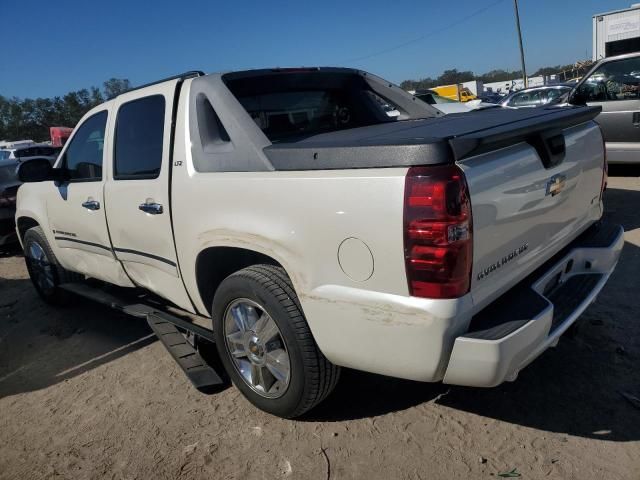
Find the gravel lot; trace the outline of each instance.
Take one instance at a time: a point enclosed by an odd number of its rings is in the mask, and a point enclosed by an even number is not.
[[[494,478],[515,468],[523,479],[640,479],[640,403],[633,399],[640,396],[640,291],[640,182],[638,169],[612,169],[606,200],[608,217],[625,225],[626,243],[618,268],[595,304],[582,316],[580,332],[573,338],[566,338],[522,372],[517,381],[492,389],[474,389],[408,382],[346,370],[335,393],[308,417],[299,421],[285,421],[257,411],[232,387],[211,396],[196,392],[144,323],[84,301],[71,308],[56,310],[42,304],[31,287],[22,258],[16,251],[0,254],[0,479],[73,478],[153,479],[160,478],[273,479],[277,478],[466,479]]]

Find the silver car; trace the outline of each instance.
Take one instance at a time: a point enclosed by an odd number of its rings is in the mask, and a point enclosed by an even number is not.
[[[607,157],[608,163],[640,163],[640,53],[632,53],[603,59],[594,66],[576,86],[569,98],[569,103],[578,104],[587,104],[591,106],[602,106],[602,111],[596,119],[602,130],[606,144]]]
[[[500,105],[504,107],[528,108],[541,106],[554,102],[571,91],[572,86],[560,84],[558,85],[551,85],[527,88],[511,93],[500,102]]]

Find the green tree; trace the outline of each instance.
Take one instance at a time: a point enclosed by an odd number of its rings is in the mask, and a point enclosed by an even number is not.
[[[32,139],[36,141],[44,141],[49,139],[49,126],[63,126],[74,127],[83,115],[92,108],[103,102],[105,97],[111,98],[131,88],[129,80],[112,78],[104,83],[104,94],[97,86],[70,92],[62,97],[26,99],[0,97],[0,140]]]
[[[125,92],[131,88],[130,80],[126,79],[111,78],[103,83],[104,90],[104,94],[107,100],[114,98],[120,94]]]

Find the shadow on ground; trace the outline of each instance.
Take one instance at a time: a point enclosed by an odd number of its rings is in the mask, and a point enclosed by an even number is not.
[[[157,340],[146,323],[92,303],[80,300],[74,307],[54,308],[42,302],[35,292],[29,280],[23,279],[16,280],[0,278],[0,398],[11,395],[41,389],[78,375],[143,347]]]

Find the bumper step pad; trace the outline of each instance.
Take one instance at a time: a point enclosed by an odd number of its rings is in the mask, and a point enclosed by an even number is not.
[[[467,332],[455,339],[443,381],[450,384],[483,387],[495,386],[506,380],[514,380],[522,369],[548,348],[556,345],[560,337],[595,299],[615,267],[624,243],[624,231],[619,225],[602,224],[591,228],[517,286],[473,317]]]

